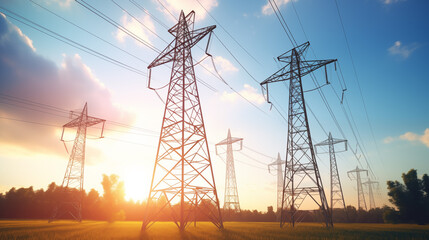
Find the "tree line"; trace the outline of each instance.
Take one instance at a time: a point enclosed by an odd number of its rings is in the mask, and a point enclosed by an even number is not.
[[[389,200],[394,207],[384,206],[380,208],[371,209],[367,211],[350,206],[345,209],[333,209],[333,222],[363,223],[411,223],[424,224],[429,222],[429,178],[427,174],[423,175],[422,179],[418,179],[416,170],[412,169],[407,173],[402,175],[404,184],[397,181],[388,181],[387,184]],[[126,201],[124,185],[117,175],[103,175],[102,179],[103,195],[92,188],[89,192],[83,191],[82,196],[82,219],[109,221],[124,220],[142,221],[146,207],[146,202]],[[65,189],[52,182],[46,190],[42,189],[35,190],[31,187],[27,188],[12,188],[4,194],[0,194],[0,218],[15,219],[48,219],[52,212],[53,206],[63,198]],[[221,210],[224,221],[244,221],[267,222],[279,221],[280,211],[274,211],[273,206],[268,206],[266,212],[248,210],[234,211]],[[319,210],[299,211],[303,222],[323,222],[323,216]],[[165,210],[156,220],[170,220],[170,213]],[[196,212],[191,216],[191,220],[207,220]],[[149,210],[156,211],[156,207]]]

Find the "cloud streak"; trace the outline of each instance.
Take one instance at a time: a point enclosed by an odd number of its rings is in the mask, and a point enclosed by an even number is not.
[[[403,134],[396,138],[390,136],[384,139],[384,143],[386,143],[387,144],[397,140],[402,140],[412,142],[417,142],[423,144],[427,147],[429,148],[429,128],[427,128],[422,135],[417,134],[412,132],[407,132]]]
[[[122,16],[120,21],[123,26],[130,31],[145,41],[151,44],[152,44],[149,37],[151,34],[156,32],[154,24],[151,19],[149,15],[147,15],[137,20],[129,16],[128,16],[125,12],[123,16]],[[124,43],[127,38],[131,38],[129,35],[122,31],[119,28],[115,34],[115,37],[119,42]],[[139,46],[143,46],[143,44],[136,40],[135,41]],[[143,23],[146,27],[146,28],[142,26]]]
[[[268,0],[267,3],[262,7],[261,11],[263,15],[272,15],[274,13],[270,3]],[[281,8],[281,6],[285,5],[291,1],[292,0],[278,0],[274,2],[276,3],[276,4],[279,9]]]
[[[258,90],[247,84],[244,84],[243,89],[239,91],[240,94],[251,102],[252,102],[258,105],[262,105],[265,101],[265,100],[262,94],[258,93]],[[242,100],[242,99],[238,94],[233,92],[229,92],[229,93],[225,91],[221,96],[221,101],[235,102],[239,99]]]
[[[218,6],[217,0],[197,0],[205,7],[203,8],[194,0],[179,0],[181,1],[173,0],[153,0],[158,6],[158,10],[166,15],[172,22],[176,22],[179,17],[181,10],[183,10],[185,15],[194,10],[196,15],[196,21],[202,20],[206,18],[207,14],[206,10],[210,12],[214,8]]]
[[[387,5],[400,2],[401,2],[406,0],[383,0],[383,3]]]
[[[216,56],[212,58],[216,67],[216,70],[218,70],[219,74],[230,73],[234,73],[239,71],[239,69],[232,64],[229,60],[221,56]],[[211,60],[207,59],[200,63],[204,66],[204,67],[212,72],[215,72],[215,70],[212,65]],[[203,57],[199,60],[201,61],[204,57]]]
[[[398,56],[402,57],[404,59],[408,58],[418,47],[417,44],[403,45],[402,42],[398,41],[396,41],[392,47],[388,48],[388,51],[391,55]]]

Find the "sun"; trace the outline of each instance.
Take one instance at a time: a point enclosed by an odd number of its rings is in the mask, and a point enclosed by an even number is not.
[[[140,201],[140,202],[144,200],[148,197],[148,191],[150,187],[150,183],[146,176],[139,171],[135,170],[129,170],[123,178],[124,183],[125,187],[125,198],[127,201],[131,200],[136,201]]]

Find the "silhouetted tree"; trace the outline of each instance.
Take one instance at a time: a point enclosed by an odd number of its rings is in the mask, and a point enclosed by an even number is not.
[[[121,220],[125,220],[125,212],[120,208],[126,200],[124,200],[125,194],[124,183],[121,181],[119,181],[119,176],[113,174],[109,176],[103,173],[103,179],[101,183],[103,187],[104,193],[103,197],[104,209],[106,216],[109,221]]]
[[[402,173],[403,184],[397,181],[387,181],[389,201],[398,209],[398,213],[392,209],[388,209],[384,217],[390,220],[398,220],[402,222],[408,222],[422,224],[429,222],[428,206],[429,204],[429,178],[427,174],[424,175],[422,179],[418,179],[416,169],[412,169],[407,173]]]

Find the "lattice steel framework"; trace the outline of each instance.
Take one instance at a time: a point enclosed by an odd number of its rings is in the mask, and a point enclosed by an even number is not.
[[[278,82],[289,80],[288,130],[286,159],[284,183],[283,182],[282,207],[280,223],[281,228],[289,217],[290,225],[294,226],[296,222],[301,221],[304,215],[298,210],[308,195],[318,205],[323,216],[326,226],[329,227],[333,225],[322,183],[314,152],[310,131],[304,97],[304,93],[302,85],[302,77],[321,67],[325,66],[336,61],[335,59],[325,60],[303,60],[303,55],[308,48],[310,44],[307,42],[279,56],[278,60],[287,64],[286,65],[261,83],[261,87],[265,85],[267,93],[267,101],[269,102],[268,84]],[[319,195],[320,201],[316,199],[315,195]]]
[[[219,155],[218,148],[220,146],[225,146],[226,144],[227,149],[226,153],[227,157],[226,164],[225,187],[225,193],[224,204],[223,209],[229,211],[240,211],[240,208],[238,192],[236,180],[235,165],[234,167],[233,144],[235,143],[239,143],[240,148],[235,151],[239,151],[242,150],[243,138],[230,137],[232,136],[229,128],[227,138],[223,140],[215,145],[216,149],[216,154]]]
[[[211,220],[218,228],[223,228],[223,226],[207,140],[194,69],[193,59],[191,53],[191,48],[205,36],[213,31],[216,25],[194,30],[195,14],[193,10],[185,17],[182,10],[178,23],[168,30],[175,38],[148,67],[148,69],[167,63],[172,62],[172,68],[159,142],[147,205],[142,226],[142,232],[165,214],[177,225],[180,230],[184,230],[192,218],[197,207],[198,213],[203,214],[206,220]]]
[[[317,144],[315,144],[315,148],[317,153],[317,147],[328,146],[329,150],[330,164],[330,168],[331,200],[330,204],[331,214],[332,217],[334,205],[338,205],[346,210],[346,207],[344,198],[339,174],[337,164],[336,157],[335,153],[340,151],[335,151],[334,146],[336,144],[344,143],[344,151],[348,150],[347,149],[347,140],[340,139],[336,139],[332,138],[332,134],[329,132],[328,139]]]
[[[103,123],[103,126],[101,132],[101,137],[103,137],[104,124],[106,120],[89,116],[88,115],[87,103],[85,103],[84,107],[79,116],[63,126],[61,141],[63,141],[64,132],[65,128],[72,128],[77,127],[77,131],[72,150],[69,159],[65,174],[61,186],[64,191],[61,196],[61,199],[57,202],[53,208],[52,214],[48,222],[50,222],[68,215],[80,222],[82,219],[81,208],[82,210],[82,203],[84,179],[85,148],[87,128],[96,124]],[[72,112],[71,116],[77,115]]]
[[[380,184],[376,181],[371,181],[371,179],[369,179],[365,182],[362,183],[368,187],[369,202],[370,208],[371,209],[376,208],[375,200],[374,195],[373,189],[373,185],[377,185]]]
[[[357,184],[358,202],[358,209],[362,209],[367,210],[367,207],[365,199],[365,194],[364,194],[361,176],[362,171],[368,175],[368,170],[358,168],[358,166],[356,166],[356,169],[352,170],[347,172],[350,179],[355,180],[356,180]]]
[[[281,160],[280,153],[278,153],[278,155],[277,160],[269,164],[268,165],[268,172],[271,172],[271,168],[269,167],[274,167],[276,168],[277,182],[277,210],[280,210],[282,205],[283,185],[284,176],[283,171],[282,165],[286,163],[285,162],[284,160]]]

